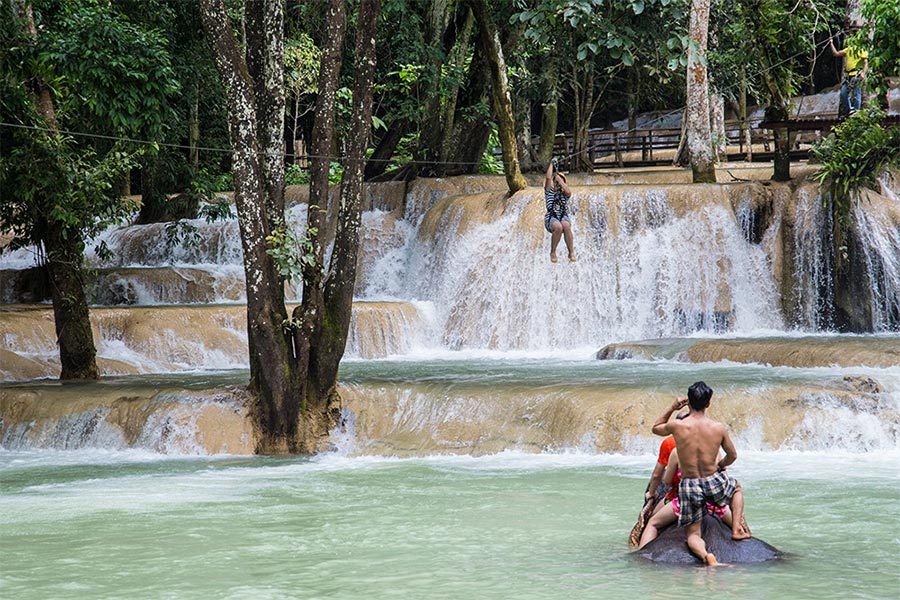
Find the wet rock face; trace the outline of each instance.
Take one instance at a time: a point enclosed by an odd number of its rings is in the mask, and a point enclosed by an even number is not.
[[[717,518],[707,514],[703,519],[701,533],[706,543],[707,550],[713,553],[720,563],[733,564],[759,563],[783,558],[783,553],[769,544],[755,538],[738,541],[732,540],[730,529]],[[657,538],[635,553],[637,557],[655,562],[674,564],[699,565],[703,563],[687,548],[685,528],[671,527],[661,532]]]

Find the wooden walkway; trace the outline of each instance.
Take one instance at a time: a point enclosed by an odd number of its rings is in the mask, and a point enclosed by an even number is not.
[[[678,148],[681,138],[681,128],[638,128],[633,130],[591,129],[588,134],[587,149],[590,161],[597,169],[619,167],[672,165],[672,152]],[[743,141],[740,135],[740,121],[726,121],[727,151],[729,156],[741,161],[745,154]],[[557,134],[554,146],[554,155],[568,157],[574,155],[574,139],[571,133]],[[772,134],[758,130],[759,120],[749,121],[752,143],[768,146],[772,140]],[[564,161],[563,168],[569,167]]]
[[[678,148],[681,138],[681,128],[639,128],[632,130],[617,130],[593,129],[589,131],[587,148],[590,162],[597,169],[621,167],[664,166],[672,164],[672,151]],[[749,121],[752,145],[763,145],[765,151],[752,153],[752,162],[770,162],[774,160],[773,143],[773,133],[775,129],[787,128],[789,133],[818,132],[825,135],[843,121],[834,114],[823,114],[818,118],[767,122],[758,119]],[[740,134],[740,121],[730,120],[725,125],[727,141],[726,150],[729,161],[743,161],[746,155],[744,144]],[[569,157],[575,153],[572,133],[557,134],[553,153],[558,156]],[[791,152],[792,160],[808,159],[808,144],[811,140],[796,139]],[[884,125],[900,124],[900,116],[895,115],[884,118]],[[565,160],[562,168],[569,168]]]

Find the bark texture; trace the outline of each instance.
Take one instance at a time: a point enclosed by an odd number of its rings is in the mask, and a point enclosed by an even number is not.
[[[298,451],[298,423],[302,397],[298,373],[293,367],[292,339],[283,328],[287,315],[283,299],[283,282],[272,258],[267,253],[267,238],[272,232],[271,223],[283,218],[283,209],[279,215],[268,212],[276,209],[278,176],[267,171],[274,148],[267,146],[269,123],[259,120],[265,113],[265,101],[258,103],[257,92],[260,88],[251,73],[265,77],[268,64],[275,60],[255,53],[278,53],[280,41],[271,40],[269,45],[258,40],[265,35],[254,7],[248,9],[246,27],[248,57],[244,56],[234,35],[222,0],[201,0],[202,19],[226,93],[232,144],[235,193],[245,270],[250,368],[250,387],[259,400],[252,410],[261,434],[259,451],[273,453]],[[282,4],[274,0],[264,0],[259,10],[270,11],[271,19],[283,19]],[[282,40],[282,27],[277,27],[269,36]],[[281,151],[281,135],[276,144]]]
[[[353,98],[353,106],[345,164],[342,179],[338,223],[327,282],[324,292],[324,325],[319,343],[315,380],[319,387],[317,393],[320,397],[333,395],[335,387],[339,362],[343,354],[349,331],[353,292],[356,274],[361,214],[362,177],[365,160],[364,155],[370,133],[372,109],[372,86],[376,64],[375,49],[376,26],[381,0],[361,0],[357,25],[356,56],[356,69]]]
[[[694,183],[716,182],[716,178],[710,130],[708,82],[706,63],[706,54],[709,22],[710,0],[691,0],[690,18],[690,43],[688,51],[687,73],[687,141]]]
[[[727,158],[727,137],[725,125],[725,106],[724,97],[716,92],[710,95],[710,123],[712,143],[714,153],[714,157],[717,162],[725,161]]]
[[[790,137],[787,129],[773,129],[774,145],[774,173],[772,179],[776,181],[786,181],[790,180]],[[765,119],[768,121],[785,121],[788,117],[788,111],[781,106],[773,104],[766,108],[765,113]]]

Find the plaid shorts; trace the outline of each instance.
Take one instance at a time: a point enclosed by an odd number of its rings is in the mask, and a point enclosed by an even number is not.
[[[737,488],[737,481],[726,472],[721,471],[705,478],[682,479],[679,485],[678,498],[680,513],[677,526],[683,527],[702,519],[707,510],[706,506],[707,502],[714,506],[721,507],[728,505]]]

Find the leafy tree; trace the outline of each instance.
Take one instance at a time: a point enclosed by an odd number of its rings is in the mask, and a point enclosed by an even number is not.
[[[854,193],[862,188],[878,189],[877,180],[888,167],[900,167],[900,126],[883,126],[884,111],[874,107],[870,107],[856,113],[842,123],[828,136],[813,147],[812,156],[822,167],[815,175],[815,179],[826,186],[833,203],[836,219],[846,228],[849,224]]]
[[[747,76],[761,103],[766,104],[766,120],[782,121],[787,120],[791,97],[799,91],[806,77],[802,67],[816,54],[815,34],[828,31],[831,26],[842,18],[843,4],[832,0],[820,3],[785,0],[721,0],[720,10],[725,19],[719,29],[724,47],[732,47],[732,54],[752,66],[752,71]],[[775,180],[790,180],[790,141],[785,129],[775,130]]]
[[[686,15],[684,0],[541,0],[532,8],[520,11],[511,18],[527,23],[526,38],[549,50],[547,66],[559,70],[570,87],[574,125],[574,145],[573,168],[580,170],[592,170],[587,144],[591,122],[609,86],[627,69],[638,68],[652,77],[658,77],[664,68],[672,68],[679,63],[678,54],[683,46],[683,22]]]
[[[227,118],[222,98],[224,93],[218,79],[210,52],[203,35],[198,1],[142,0],[111,0],[111,5],[135,24],[158,33],[165,43],[180,92],[169,99],[170,109],[165,112],[164,127],[152,139],[160,144],[160,151],[141,157],[139,190],[141,195],[141,209],[135,222],[144,223],[197,217],[201,208],[201,196],[192,192],[196,187],[204,187],[229,168],[222,150],[201,151],[200,148],[225,148],[228,144]]]
[[[886,78],[900,75],[900,2],[879,0],[861,0],[861,11],[866,24],[857,37],[856,43],[868,52],[871,77],[869,77],[877,94],[881,96],[887,91]]]
[[[334,119],[347,7],[345,0],[315,4],[326,9],[315,121],[311,147],[313,152],[307,229],[301,237],[285,228],[283,145],[285,88],[284,77],[284,17],[282,0],[264,0],[245,4],[246,50],[239,44],[223,0],[201,0],[202,20],[225,88],[232,131],[235,191],[247,286],[248,331],[251,375],[250,388],[256,399],[251,411],[261,433],[258,452],[314,452],[338,418],[340,402],[336,387],[338,365],[347,340],[359,238],[363,158],[371,124],[372,84],[375,67],[375,30],[381,0],[361,0],[356,18],[355,77],[340,200],[336,205],[338,220],[333,252],[326,273],[322,214],[327,208],[329,153],[335,133]],[[284,280],[299,275],[303,277],[303,299],[289,318],[284,301]]]
[[[0,4],[3,44],[0,53],[0,117],[17,127],[3,129],[0,139],[4,151],[0,159],[0,228],[15,235],[10,247],[36,245],[49,274],[63,379],[97,378],[98,372],[84,288],[83,253],[85,241],[132,209],[120,200],[116,185],[149,147],[137,148],[116,138],[155,137],[163,129],[168,98],[177,88],[165,46],[157,34],[134,25],[103,2],[44,2],[33,5],[25,0]],[[67,135],[66,131],[93,131],[93,137]]]

